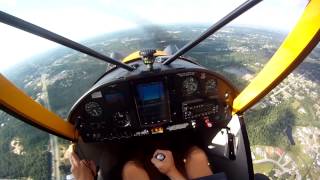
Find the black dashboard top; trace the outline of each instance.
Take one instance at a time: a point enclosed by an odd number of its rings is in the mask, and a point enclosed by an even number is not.
[[[198,65],[184,60],[180,60],[171,64],[170,67],[155,64],[155,69],[151,72],[147,70],[142,66],[139,67],[139,63],[133,64],[140,68],[138,71],[130,72],[115,68],[97,82],[73,107],[70,112],[68,120],[75,125],[81,136],[85,142],[100,142],[120,140],[142,136],[148,136],[156,134],[168,133],[188,129],[199,128],[226,127],[231,118],[233,98],[238,94],[234,87],[226,80],[221,76]]]

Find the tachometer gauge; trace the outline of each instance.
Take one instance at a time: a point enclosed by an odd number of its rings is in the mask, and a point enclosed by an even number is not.
[[[85,105],[85,111],[90,115],[94,117],[97,117],[101,115],[103,110],[102,111],[102,107],[96,102],[90,102],[86,104]]]
[[[197,91],[198,87],[198,82],[194,77],[190,76],[186,78],[185,78],[182,85],[183,87],[182,86],[183,90],[183,94],[186,95],[191,95]]]
[[[215,90],[217,86],[217,84],[216,80],[212,79],[208,79],[210,80],[206,81],[205,86],[205,92],[208,93],[209,93]]]

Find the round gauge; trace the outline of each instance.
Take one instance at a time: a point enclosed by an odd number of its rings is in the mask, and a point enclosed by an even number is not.
[[[206,81],[205,87],[206,93],[209,93],[215,90],[217,86],[217,84],[216,80],[212,79],[208,79],[210,80]]]
[[[97,117],[101,115],[103,110],[102,111],[102,107],[96,102],[90,102],[86,104],[85,105],[85,111],[90,115],[94,117]]]
[[[198,87],[198,81],[196,80],[197,79],[191,76],[190,76],[186,78],[185,78],[182,85],[184,95],[191,95],[197,91]]]

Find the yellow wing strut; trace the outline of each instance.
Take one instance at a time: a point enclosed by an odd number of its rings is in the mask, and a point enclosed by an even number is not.
[[[73,125],[65,121],[55,114],[49,111],[45,108],[36,102],[23,92],[15,86],[0,73],[0,104],[2,108],[11,114],[33,125],[51,133],[70,140],[76,140],[77,135],[78,135]]]
[[[252,81],[235,99],[233,105],[233,109],[234,113],[241,113],[248,109],[261,99],[269,92],[287,76],[291,72],[298,66],[317,44],[320,39],[320,0],[311,0],[305,9],[300,19],[293,30],[289,34],[280,47],[269,61],[261,71]]]

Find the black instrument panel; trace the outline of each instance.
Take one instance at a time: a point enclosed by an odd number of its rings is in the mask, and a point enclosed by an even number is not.
[[[195,128],[200,128],[225,127],[231,119],[232,103],[236,92],[230,84],[218,75],[209,71],[197,70],[190,70],[183,72],[173,72],[139,78],[133,78],[103,85],[89,92],[73,109],[69,120],[74,123],[82,138],[86,142],[101,142],[113,140],[119,140],[133,137],[150,135]]]

